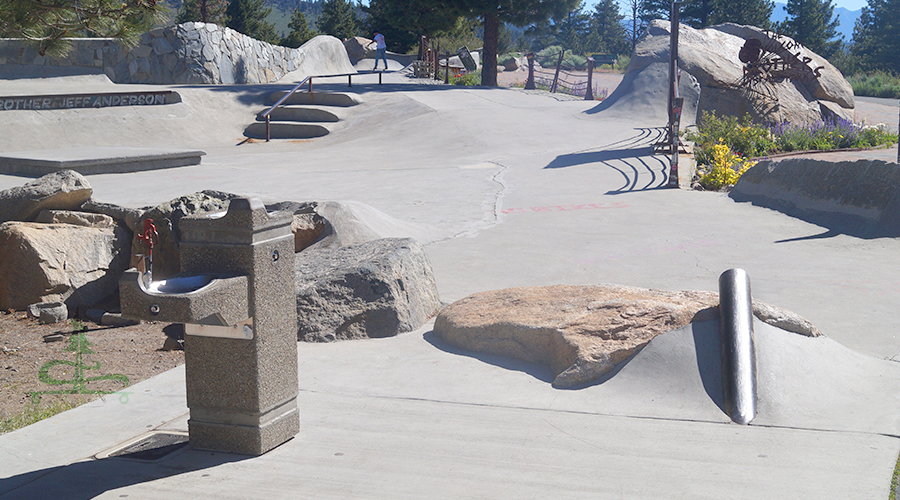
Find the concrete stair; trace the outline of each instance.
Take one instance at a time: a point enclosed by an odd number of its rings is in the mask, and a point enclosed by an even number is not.
[[[340,121],[348,115],[349,109],[364,102],[358,95],[341,93],[299,92],[292,95],[270,114],[270,138],[275,139],[309,139],[328,135]],[[243,135],[250,138],[266,139],[266,124],[264,118],[257,116],[257,121],[246,128]],[[285,95],[285,90],[271,93],[267,102],[274,104]]]

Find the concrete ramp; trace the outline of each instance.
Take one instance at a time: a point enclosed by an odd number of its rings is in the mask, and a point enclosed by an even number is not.
[[[900,431],[900,364],[859,354],[825,337],[806,337],[785,331],[755,320],[754,325],[757,354],[757,416],[750,425],[861,432],[897,435]],[[724,412],[719,334],[719,320],[694,323],[684,328],[658,336],[637,355],[598,385],[587,389],[617,408],[629,408],[626,414],[664,418],[728,422],[729,418]]]
[[[747,202],[781,211],[787,214],[833,230],[860,237],[900,237],[900,165],[879,160],[865,160],[833,162],[806,158],[789,158],[778,161],[762,161],[744,173],[729,195],[735,201]]]

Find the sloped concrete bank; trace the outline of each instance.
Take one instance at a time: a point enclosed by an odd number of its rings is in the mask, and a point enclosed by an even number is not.
[[[0,39],[0,66],[5,66],[2,74],[46,76],[56,71],[72,71],[77,69],[106,74],[113,82],[121,84],[225,84],[268,83],[277,81],[289,73],[300,70],[315,74],[329,74],[354,72],[342,42],[335,37],[319,35],[297,49],[272,45],[249,37],[231,29],[208,23],[192,22],[152,30],[142,36],[137,46],[129,50],[113,39],[72,39],[73,48],[67,57],[58,59],[39,55],[35,48],[17,39]]]
[[[769,160],[760,162],[745,173],[729,195],[733,200],[770,208],[827,228],[831,230],[862,237],[900,237],[900,165],[879,160],[866,160],[835,162],[802,158],[792,158],[778,161]]]

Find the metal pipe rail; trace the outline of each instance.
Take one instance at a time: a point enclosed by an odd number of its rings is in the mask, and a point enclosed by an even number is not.
[[[735,423],[747,425],[756,417],[757,380],[756,373],[756,358],[754,340],[752,302],[749,276],[743,269],[730,269],[722,274],[719,278],[721,328],[721,339],[724,401],[726,412]]]
[[[258,116],[265,118],[266,124],[266,142],[270,142],[270,116],[273,111],[301,88],[303,85],[308,84],[308,92],[312,94],[313,90],[312,85],[314,76],[320,78],[348,76],[348,86],[352,87],[352,76],[357,75],[366,75],[378,73],[379,79],[378,84],[382,85],[382,74],[385,72],[394,72],[392,71],[361,71],[363,72],[346,73],[327,75],[315,75],[307,76],[273,105]]]

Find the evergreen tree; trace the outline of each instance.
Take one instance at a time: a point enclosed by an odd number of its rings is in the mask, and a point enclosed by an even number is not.
[[[623,26],[624,17],[620,13],[617,0],[601,0],[595,7],[594,11],[591,15],[590,27],[591,35],[595,40],[594,51],[611,54],[623,54],[629,51],[629,45],[626,32]]]
[[[630,16],[626,21],[626,35],[631,47],[632,53],[634,50],[637,42],[646,26],[646,24],[640,16],[642,9],[642,0],[628,0],[627,7]]]
[[[657,19],[669,20],[671,9],[671,0],[641,0],[639,4],[639,10],[638,15],[645,27],[650,21]]]
[[[773,28],[770,19],[774,9],[774,0],[713,0],[712,10],[708,18],[710,26],[729,22],[744,25],[748,25],[766,29]]]
[[[715,0],[686,0],[682,5],[680,16],[680,22],[698,29],[706,27],[710,25],[710,18],[713,12],[715,6]]]
[[[355,10],[349,0],[325,0],[322,6],[322,13],[317,22],[317,26],[320,31],[326,34],[331,35],[341,40],[351,38],[360,34],[360,24],[357,18]]]
[[[201,22],[225,25],[227,21],[225,11],[229,4],[229,0],[185,0],[178,11],[175,22],[179,24],[189,22]]]
[[[837,38],[838,34],[839,18],[833,15],[834,5],[831,0],[788,0],[786,8],[788,16],[785,22],[781,23],[778,28],[782,34],[789,36],[810,50],[826,58],[830,58],[842,46],[843,38]]]
[[[483,50],[482,85],[497,87],[497,55],[500,23],[508,23],[515,26],[526,26],[550,18],[562,19],[579,4],[579,0],[505,0],[501,2],[494,0],[449,0],[454,5],[471,17],[480,19],[482,23],[484,44]]]
[[[558,38],[562,46],[568,51],[578,54],[584,53],[589,37],[591,18],[589,14],[583,13],[580,3],[575,9],[571,11],[564,17],[555,23],[557,26]]]
[[[297,48],[318,34],[309,28],[306,18],[301,10],[297,7],[292,14],[291,21],[288,25],[290,31],[286,37],[282,39],[279,45],[293,48]]]
[[[142,0],[45,0],[41,1],[23,0],[1,0],[0,5],[0,37],[22,38],[36,46],[40,55],[49,55],[53,57],[63,57],[70,51],[71,45],[67,38],[82,36],[91,36],[117,38],[127,46],[136,44],[141,34],[154,27],[164,14],[164,6],[162,2]]]
[[[861,13],[855,24],[851,54],[859,59],[862,66],[869,70],[880,70],[900,74],[900,39],[898,35],[900,31],[900,0],[868,0],[868,5],[862,9]]]
[[[272,44],[277,44],[279,40],[272,25],[264,20],[270,12],[271,8],[265,8],[263,0],[231,0],[226,11],[226,15],[228,19],[226,26],[252,38]]]
[[[431,37],[440,33],[453,29],[460,15],[450,3],[440,0],[370,0],[369,5],[361,7],[368,16],[366,24],[367,32],[371,34],[377,31],[385,35],[386,42],[388,49],[395,52],[404,53],[419,43],[419,36],[424,35]]]

